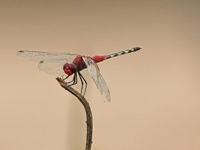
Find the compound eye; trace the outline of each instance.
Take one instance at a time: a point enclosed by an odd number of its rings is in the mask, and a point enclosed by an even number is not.
[[[68,65],[66,64],[64,65],[63,66],[63,70],[68,69]]]
[[[73,74],[71,70],[69,69],[65,69],[64,72],[68,75],[72,75]]]

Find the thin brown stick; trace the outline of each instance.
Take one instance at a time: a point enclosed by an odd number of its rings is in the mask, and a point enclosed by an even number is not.
[[[72,94],[77,97],[80,102],[81,102],[85,109],[87,121],[86,120],[87,125],[87,129],[86,144],[85,150],[91,150],[92,140],[93,123],[93,122],[91,109],[89,105],[89,104],[85,98],[79,93],[71,87],[67,86],[67,83],[63,80],[60,78],[58,77],[56,78],[59,83],[64,89],[68,91]]]

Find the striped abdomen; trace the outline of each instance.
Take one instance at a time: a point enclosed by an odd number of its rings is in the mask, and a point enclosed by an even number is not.
[[[128,49],[123,51],[117,52],[119,53],[115,53],[108,55],[107,55],[106,59],[112,58],[118,56],[126,54],[137,51],[141,49],[140,47],[134,47],[136,48]]]
[[[117,52],[119,53],[114,53],[109,55],[103,56],[95,56],[91,58],[97,63],[107,59],[122,55],[137,51],[141,49],[140,47],[134,47],[136,48],[128,49],[123,51]]]

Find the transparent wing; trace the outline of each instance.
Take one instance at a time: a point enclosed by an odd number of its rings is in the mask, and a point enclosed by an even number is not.
[[[76,57],[77,55],[78,54],[74,54],[65,52],[49,52],[33,51],[25,50],[21,50],[17,52],[17,55],[24,58],[28,59],[29,60],[36,61],[40,62],[39,61],[47,59],[56,59],[56,60],[60,59],[64,59],[68,62],[72,61],[75,55]]]
[[[57,76],[61,76],[65,75],[64,71],[63,70],[63,65],[66,63],[71,63],[76,56],[78,55],[76,54],[61,52],[56,53],[55,51],[54,53],[46,52],[35,51],[21,50],[23,51],[18,51],[17,54],[19,56],[25,58],[29,60],[38,62],[38,66],[39,70],[49,74]]]
[[[108,102],[109,101],[111,100],[110,93],[109,89],[106,83],[101,74],[97,65],[91,58],[87,57],[82,57],[87,67],[88,72],[91,77],[95,83],[98,89],[100,90],[101,94],[105,94],[105,96]]]
[[[63,70],[63,66],[66,62],[66,60],[62,59],[45,59],[47,60],[43,60],[39,62],[38,66],[39,70],[48,74],[56,76],[60,76],[60,77],[65,75],[65,72]]]

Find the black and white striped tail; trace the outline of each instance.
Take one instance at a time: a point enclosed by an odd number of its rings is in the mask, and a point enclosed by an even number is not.
[[[115,53],[108,55],[109,56],[105,58],[107,59],[112,58],[118,56],[126,54],[133,52],[135,52],[141,49],[140,47],[134,47],[136,48],[129,49],[122,51],[121,51],[117,53]]]

